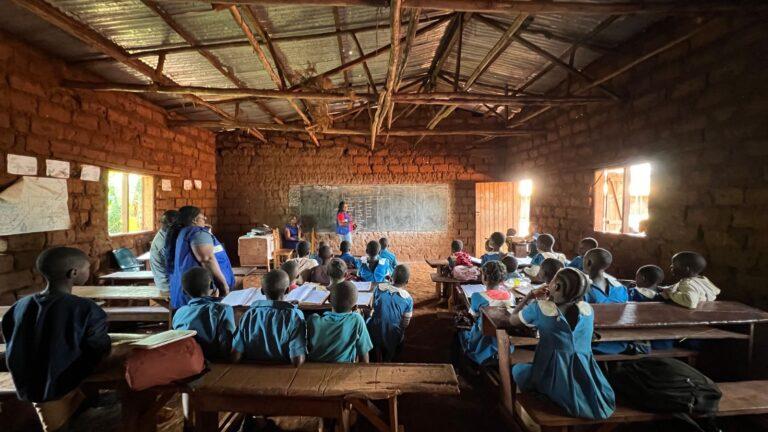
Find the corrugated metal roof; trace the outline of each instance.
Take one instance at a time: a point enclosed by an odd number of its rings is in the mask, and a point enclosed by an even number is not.
[[[51,4],[131,52],[155,48],[186,47],[188,43],[140,0],[46,0]],[[227,40],[243,41],[243,46],[212,49],[213,54],[238,78],[250,87],[272,89],[276,87],[227,10],[213,10],[210,5],[200,2],[161,2],[161,8],[202,44]],[[0,0],[0,27],[24,40],[71,61],[101,56],[97,51],[5,0]],[[273,38],[302,36],[335,31],[334,8],[318,6],[283,6],[252,6],[252,10]],[[473,91],[502,93],[504,87],[517,88],[549,64],[548,60],[514,41],[483,74],[474,87]],[[577,39],[589,33],[607,17],[583,15],[546,14],[531,17],[523,26],[535,31],[521,33],[524,38],[556,56],[562,56],[571,44],[541,35],[542,30],[563,38]],[[275,46],[291,69],[304,76],[331,70],[341,64],[338,41],[335,35],[305,40],[276,41]],[[234,87],[233,83],[217,70],[198,52],[170,53],[165,59],[164,73],[182,86]],[[460,72],[462,80],[470,76],[503,32],[473,18],[465,25]],[[418,37],[410,52],[404,74],[405,80],[426,74],[448,23],[444,23],[431,31]],[[595,37],[592,42],[609,49],[636,34],[659,18],[646,15],[623,16]],[[355,28],[389,24],[388,8],[341,7],[337,9],[341,28]],[[113,82],[146,83],[146,78],[119,63],[110,61],[84,63],[94,72]],[[390,43],[390,29],[383,28],[357,32],[360,44],[366,53]],[[556,67],[526,90],[532,93],[546,93],[563,81],[568,74],[560,68]],[[385,53],[366,62],[380,89],[386,79],[388,54]],[[253,102],[242,102],[239,115],[250,120],[270,122],[270,117]],[[284,119],[294,119],[298,116],[286,101],[266,99],[263,103]],[[206,109],[187,104],[175,111],[195,119],[215,119],[216,115]],[[576,68],[582,68],[598,59],[602,54],[581,47],[576,53],[574,64]],[[349,70],[350,83],[362,92],[369,83],[361,64]],[[151,94],[150,99],[166,107],[179,107],[185,100],[177,96]],[[342,48],[345,61],[356,58],[359,54],[350,35],[342,35]],[[456,67],[455,47],[443,66],[443,71],[452,77]],[[334,86],[342,87],[345,83],[343,73],[330,78]],[[493,15],[504,26],[513,22],[514,16]],[[235,103],[225,103],[220,106],[231,114],[235,111]],[[154,67],[157,57],[142,57],[142,61]],[[446,12],[424,12],[421,16],[440,16]],[[343,109],[347,104],[336,103],[333,109]],[[440,82],[440,88],[451,89],[450,85]],[[483,107],[467,107],[485,111]],[[205,97],[210,100],[225,98]]]

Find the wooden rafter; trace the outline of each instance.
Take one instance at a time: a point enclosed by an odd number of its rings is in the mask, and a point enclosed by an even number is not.
[[[121,63],[147,77],[154,82],[169,86],[176,86],[177,83],[140,60],[131,58],[129,54],[121,47],[100,34],[86,25],[73,19],[56,8],[41,0],[14,0],[15,3],[30,12],[105,54],[114,58]],[[195,104],[207,108],[224,120],[232,120],[233,118],[230,114],[218,107],[192,94],[181,94],[184,98]],[[249,128],[247,132],[266,143],[264,135],[256,129]]]
[[[160,17],[163,21],[189,44],[193,46],[199,44],[198,39],[182,26],[154,0],[141,0],[144,5]],[[204,49],[198,49],[197,52],[203,57],[218,71],[231,82],[239,88],[244,88],[248,87],[246,83],[239,79],[231,69],[223,64],[215,55],[208,50]],[[281,118],[265,104],[260,101],[256,105],[274,120],[279,123],[284,123],[284,120]]]
[[[337,44],[339,53],[340,64],[346,63],[346,58],[343,41],[343,36],[340,32],[342,27],[341,23],[341,19],[338,7],[333,7],[333,14],[336,33]],[[348,70],[343,73],[344,80],[346,88],[350,87],[351,80],[350,79],[349,72]],[[362,50],[361,50],[360,55],[363,55]],[[352,34],[353,38],[355,35],[353,32]],[[366,66],[365,66],[367,71],[367,64]]]
[[[437,78],[445,61],[449,55],[453,45],[457,40],[456,35],[460,28],[461,22],[465,19],[463,14],[456,14],[448,25],[439,43],[431,62],[427,75],[427,80],[424,85],[425,91],[430,91],[435,87]]]
[[[378,95],[378,90],[375,82],[369,67],[368,66],[367,62],[363,62],[362,65],[368,81],[374,94]],[[351,36],[355,45],[359,55],[361,56],[365,55],[363,49],[356,35],[352,34]],[[348,71],[345,71],[345,77]]]
[[[633,68],[639,64],[689,39],[702,31],[715,20],[710,20],[685,31],[680,35],[656,48],[638,57],[628,61],[622,66],[604,75],[597,79],[592,83],[576,89],[573,93],[575,95],[584,94],[593,88],[618,76]],[[514,123],[509,127],[519,127],[556,107],[552,106],[545,106],[532,112],[528,113]]]
[[[547,39],[571,45],[577,45],[597,53],[605,55],[615,53],[614,48],[591,42],[584,42],[581,38],[568,35],[569,36],[554,33],[544,29],[528,28],[520,32],[523,35],[534,35],[543,37]]]
[[[281,83],[282,88],[287,87],[291,80],[291,71],[288,64],[284,64],[283,59],[275,46],[269,33],[250,7],[244,7],[242,10],[243,15],[248,22],[257,33],[266,46],[275,65],[276,70]]]
[[[427,135],[428,136],[460,136],[464,135],[481,136],[522,136],[545,133],[543,130],[505,129],[500,128],[490,129],[473,128],[469,129],[451,129],[429,130],[421,128],[401,128],[403,129],[382,130],[379,135],[407,137]],[[226,129],[253,127],[258,127],[266,131],[274,131],[290,133],[306,133],[306,129],[301,126],[288,124],[284,125],[265,123],[261,123],[246,121],[198,121],[189,120],[185,121],[172,121],[168,125],[177,127],[190,126]],[[368,136],[371,134],[369,129],[328,128],[317,132],[318,134]]]
[[[390,7],[390,18],[391,48],[388,62],[387,81],[384,91],[379,94],[377,107],[371,123],[370,145],[372,151],[375,147],[375,141],[378,134],[381,129],[384,119],[392,108],[392,103],[391,98],[397,82],[397,75],[401,54],[400,46],[401,42],[401,24],[402,0],[394,0]]]

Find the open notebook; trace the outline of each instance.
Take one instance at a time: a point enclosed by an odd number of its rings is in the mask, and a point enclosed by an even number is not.
[[[372,291],[372,283],[370,282],[361,282],[353,281],[352,283],[354,284],[358,291],[359,292],[368,292]]]
[[[486,292],[486,287],[481,284],[468,284],[466,285],[461,285],[461,289],[465,296],[467,300],[467,304],[471,304],[471,298],[474,293],[482,292]]]
[[[306,283],[291,291],[285,296],[284,300],[290,302],[302,305],[321,305],[326,301],[330,293],[326,290],[320,288],[318,284],[312,283]]]
[[[373,293],[371,292],[358,292],[358,297],[357,301],[356,306],[361,307],[367,307],[372,306],[371,302],[372,302]]]
[[[233,306],[250,306],[255,300],[266,300],[266,296],[262,293],[260,288],[249,288],[245,289],[232,291],[225,297],[221,301],[222,304]]]

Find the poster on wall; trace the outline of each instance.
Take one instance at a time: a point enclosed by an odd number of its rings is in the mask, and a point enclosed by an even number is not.
[[[195,179],[197,180],[194,180],[194,188],[197,190],[201,190],[202,188],[202,182],[203,181]]]
[[[193,187],[193,183],[191,179],[185,179],[183,182],[183,189],[186,190],[192,190]]]
[[[50,160],[46,160],[46,175],[50,177],[59,178],[63,178],[65,179],[70,177],[70,163],[66,161],[52,160],[48,159]]]
[[[40,177],[28,177],[24,176],[0,193],[0,236],[70,229],[68,202],[67,181],[63,179]]]
[[[99,181],[100,175],[100,167],[91,165],[82,165],[81,170],[81,174],[80,179],[86,181]]]
[[[35,157],[25,156],[13,154],[7,154],[7,171],[9,174],[24,175],[29,175],[33,176],[37,175],[37,158]]]
[[[161,190],[167,192],[172,190],[172,181],[169,179],[162,179],[161,182]]]

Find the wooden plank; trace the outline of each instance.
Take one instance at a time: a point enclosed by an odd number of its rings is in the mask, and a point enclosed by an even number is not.
[[[12,378],[10,372],[0,372],[0,397],[12,396],[15,397],[16,395],[16,389]]]
[[[648,357],[659,358],[687,358],[697,356],[698,352],[693,350],[678,348],[671,348],[673,349],[654,350],[646,354],[594,354],[595,361],[616,361],[635,360]],[[535,351],[525,349],[514,351],[509,357],[509,364],[512,365],[524,363],[533,363]]]
[[[161,306],[139,306],[135,307],[104,307],[102,308],[106,313],[109,322],[140,322],[144,321],[151,322],[170,322],[171,317],[169,309]]]
[[[672,327],[670,328],[617,329],[610,329],[598,330],[600,337],[599,342],[624,341],[651,340],[672,340],[695,339],[750,339],[748,334],[729,331],[713,327]],[[515,336],[511,336],[510,340],[513,345],[517,347],[537,345],[538,339],[534,337]]]
[[[115,285],[111,286],[74,286],[71,293],[77,296],[93,299],[112,300],[153,300],[168,301],[170,298],[170,292],[166,290],[161,290],[154,286],[140,286],[136,285],[130,286],[120,286]]]

